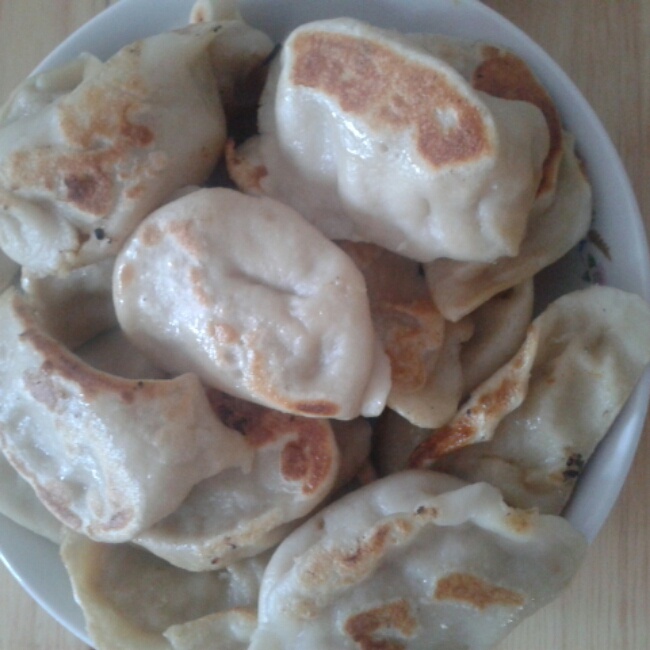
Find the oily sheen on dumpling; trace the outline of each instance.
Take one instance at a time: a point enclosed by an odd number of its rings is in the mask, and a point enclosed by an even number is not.
[[[207,630],[217,629],[234,643],[255,626],[259,586],[269,555],[265,554],[237,563],[219,572],[193,573],[175,567],[143,550],[129,544],[102,544],[68,531],[64,536],[61,555],[71,580],[74,594],[84,613],[88,632],[97,650],[133,649],[146,650],[194,649],[191,643]],[[210,644],[218,644],[221,639],[213,636]],[[204,644],[203,650],[213,646]]]
[[[639,297],[614,288],[595,287],[565,295],[550,305],[532,324],[527,338],[511,366],[515,372],[514,381],[508,392],[523,392],[521,404],[511,412],[502,411],[500,420],[486,418],[481,422],[467,417],[472,406],[463,405],[454,421],[422,442],[411,458],[411,466],[436,468],[470,481],[486,481],[500,488],[507,502],[521,508],[539,508],[542,512],[559,513],[566,503],[585,464],[625,403],[650,359],[650,307]],[[533,351],[530,371],[517,379],[516,358],[527,358],[526,347]],[[482,403],[501,404],[499,383],[496,390],[484,394]],[[459,450],[443,455],[438,452],[453,440]]]
[[[0,453],[0,512],[17,523],[50,540],[59,543],[62,524],[41,502],[33,488]],[[114,330],[95,337],[74,351],[84,362],[95,368],[117,376],[138,379],[166,379],[166,375],[156,368],[133,347],[119,330]]]
[[[196,191],[157,210],[141,224],[118,256],[114,277],[114,298],[119,322],[129,337],[161,366],[172,372],[195,371],[207,384],[232,395],[282,411],[308,416],[352,419],[360,414],[375,415],[382,411],[390,385],[389,364],[374,333],[364,279],[349,258],[294,210],[268,198],[251,197],[223,187]]]
[[[0,299],[0,390],[3,396],[0,406],[0,448],[14,468],[29,482],[47,508],[67,526],[100,541],[127,541],[177,508],[197,482],[230,467],[249,465],[251,452],[240,434],[222,425],[213,412],[197,376],[188,374],[169,380],[129,380],[95,370],[47,334],[37,314],[14,289],[8,289]]]
[[[303,25],[290,34],[273,66],[260,104],[259,136],[230,157],[233,176],[243,189],[264,193],[291,204],[330,238],[366,240],[422,262],[444,257],[462,260],[489,261],[518,251],[542,175],[542,167],[549,148],[549,132],[541,111],[530,103],[509,101],[477,91],[453,68],[402,37],[351,19],[334,19]]]
[[[447,650],[451,648],[486,650],[495,646],[517,623],[554,598],[573,577],[587,548],[583,536],[562,518],[508,508],[497,489],[485,484],[468,485],[450,476],[409,470],[384,478],[337,501],[291,534],[275,551],[262,579],[258,614],[259,624],[249,650],[357,650],[361,647],[383,647],[399,650]]]
[[[9,257],[40,276],[58,273],[115,255],[126,237],[144,216],[164,202],[174,190],[188,184],[205,182],[225,145],[225,119],[209,51],[216,34],[201,27],[197,32],[163,33],[124,47],[103,65],[93,66],[89,74],[78,75],[79,84],[67,93],[55,95],[51,103],[0,125],[0,246]]]
[[[306,515],[328,496],[334,485],[341,463],[340,453],[332,426],[327,420],[293,416],[239,400],[211,390],[209,396],[212,407],[226,425],[239,431],[254,451],[250,469],[231,468],[197,484],[176,511],[136,537],[135,542],[179,567],[195,571],[219,569],[241,558],[257,554],[277,544],[291,530],[290,523]]]

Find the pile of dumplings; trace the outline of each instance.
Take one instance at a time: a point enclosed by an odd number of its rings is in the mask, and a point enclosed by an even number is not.
[[[650,361],[650,309],[640,297],[598,285],[568,294],[533,315],[535,275],[571,250],[587,234],[593,209],[585,169],[548,93],[521,58],[497,46],[422,34],[398,34],[343,17],[297,27],[278,49],[267,35],[246,24],[232,3],[198,1],[185,28],[130,44],[104,63],[89,55],[25,81],[0,110],[0,512],[57,543],[96,649],[226,650],[487,650],[569,584],[587,550],[585,538],[561,514],[582,471]]]

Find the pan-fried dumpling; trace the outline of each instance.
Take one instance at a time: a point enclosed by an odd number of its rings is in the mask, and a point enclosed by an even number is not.
[[[561,297],[535,320],[522,350],[538,339],[527,390],[523,402],[488,432],[479,427],[470,437],[481,441],[438,458],[438,441],[450,433],[444,428],[422,443],[412,457],[412,466],[430,466],[472,481],[486,481],[500,488],[507,502],[518,507],[528,508],[535,507],[546,513],[559,513],[566,503],[585,464],[623,406],[650,359],[650,307],[639,297],[610,287],[593,287]]]
[[[461,344],[472,335],[471,323],[447,324],[433,302],[426,283],[421,264],[375,245],[361,242],[339,241],[339,245],[353,260],[365,278],[373,323],[391,365],[391,387],[387,401],[388,406],[420,427],[435,427],[445,423],[455,412],[462,395],[463,383],[460,355]]]
[[[390,385],[389,364],[374,334],[364,279],[349,258],[294,210],[268,198],[251,197],[222,187],[197,191],[157,210],[142,223],[119,254],[114,277],[114,297],[119,323],[134,343],[170,372],[194,371],[209,385],[232,395],[279,410],[307,416],[347,419],[381,413]]]
[[[332,650],[354,650],[377,647],[405,650],[445,650],[452,648],[488,650],[519,622],[555,597],[574,575],[586,551],[586,540],[564,518],[508,508],[497,489],[485,484],[466,485],[449,476],[408,470],[383,479],[352,493],[322,511],[290,535],[275,552],[264,574],[260,592],[258,625],[249,650]]]
[[[503,99],[533,103],[542,111],[548,127],[550,140],[549,151],[543,165],[543,176],[538,187],[534,209],[538,211],[547,208],[552,201],[556,190],[558,172],[563,153],[562,140],[562,125],[560,116],[551,97],[525,61],[509,50],[487,43],[469,43],[456,38],[434,34],[411,34],[407,37],[410,42],[423,48],[430,54],[445,61],[461,74],[477,90]]]
[[[113,650],[117,648],[137,648],[141,650],[169,650],[173,647],[185,649],[193,646],[173,646],[165,637],[168,630],[171,638],[181,639],[200,634],[200,628],[209,627],[210,621],[203,618],[220,614],[231,619],[233,638],[244,633],[243,623],[254,624],[260,581],[269,558],[267,554],[244,560],[218,572],[193,573],[174,567],[144,550],[128,544],[108,544],[98,543],[68,531],[64,537],[61,552],[62,558],[70,576],[75,597],[84,612],[88,632],[97,650]],[[169,628],[195,622],[199,630],[194,632]],[[212,644],[218,643],[219,639],[212,639]]]
[[[531,103],[506,100],[477,91],[450,66],[402,37],[347,18],[304,24],[290,35],[272,67],[262,99],[258,122],[261,136],[230,158],[235,181],[245,190],[258,191],[289,203],[331,238],[369,241],[422,262],[444,257],[462,260],[487,261],[517,253],[538,188],[549,147],[549,131],[541,111]]]
[[[464,385],[464,395],[467,395],[513,357],[523,342],[533,315],[534,283],[531,278],[520,284],[496,295],[482,305],[467,317],[473,325],[473,333],[470,339],[462,345],[460,356]]]
[[[308,514],[325,499],[333,488],[341,462],[335,433],[327,420],[300,417],[275,411],[236,399],[215,391],[209,391],[209,399],[220,420],[243,435],[254,451],[251,469],[231,468],[197,484],[177,510],[135,538],[135,542],[175,565],[188,570],[199,571],[219,569],[241,558],[253,556],[279,543],[291,529],[289,524]]]
[[[245,472],[234,467],[196,485],[178,510],[135,538],[135,542],[171,563],[187,570],[200,571],[219,569],[243,558],[255,555],[279,543],[296,525],[299,519],[310,513],[334,491],[352,479],[368,456],[370,449],[370,426],[360,418],[347,422],[320,420],[285,414],[236,399],[212,390],[209,395],[212,406],[224,423],[243,434],[255,452],[251,469]]]
[[[51,276],[41,277],[23,268],[21,274],[21,288],[38,314],[50,335],[71,349],[75,349],[96,336],[115,327],[117,322],[112,296],[112,273],[115,259],[111,257],[100,262],[76,269],[63,276]]]
[[[473,311],[491,297],[528,279],[567,253],[587,232],[592,216],[592,197],[591,188],[573,148],[573,138],[565,133],[563,146],[564,152],[560,166],[557,189],[553,203],[547,210],[532,215],[518,255],[514,257],[503,257],[489,264],[456,261],[447,259],[441,259],[425,265],[426,278],[436,305],[448,320],[456,321]]]
[[[197,376],[189,374],[165,381],[124,379],[95,370],[48,335],[27,302],[11,288],[0,299],[0,387],[3,397],[0,407],[0,448],[12,465],[30,483],[49,510],[69,527],[102,541],[126,541],[176,509],[196,483],[230,467],[247,466],[252,452],[240,434],[226,427],[215,416]]]
[[[212,170],[225,144],[225,119],[212,67],[209,48],[216,34],[201,28],[197,34],[190,29],[182,33],[160,34],[126,46],[72,90],[37,111],[0,126],[0,247],[10,257],[38,275],[48,275],[92,263],[116,254],[125,238],[145,215],[164,202],[176,188],[204,181]]]

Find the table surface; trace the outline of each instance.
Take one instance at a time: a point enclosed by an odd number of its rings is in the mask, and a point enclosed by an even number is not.
[[[647,227],[650,222],[650,86],[645,75],[650,73],[650,2],[636,0],[488,0],[484,2],[506,16],[541,44],[570,75],[599,115],[620,153],[635,189]],[[571,586],[555,601],[523,623],[499,646],[499,650],[647,650],[650,646],[650,508],[646,502],[650,492],[650,441],[648,424],[634,466],[619,501]],[[58,0],[49,3],[38,0],[0,0],[0,104],[12,89],[58,42],[115,0]],[[0,564],[0,649],[39,650],[84,650],[86,646],[61,627],[31,600]]]

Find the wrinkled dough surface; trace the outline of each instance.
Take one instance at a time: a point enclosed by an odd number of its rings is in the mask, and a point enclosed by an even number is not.
[[[0,445],[7,459],[32,486],[48,509],[69,527],[102,541],[125,541],[170,513],[182,502],[194,484],[229,467],[247,465],[250,459],[250,450],[239,434],[223,425],[216,417],[196,376],[187,374],[168,381],[124,379],[95,370],[48,335],[30,307],[16,291],[9,289],[0,300],[0,388],[3,398],[0,408]]]
[[[390,385],[388,361],[380,348],[373,329],[364,280],[349,258],[293,210],[268,198],[253,198],[222,187],[196,191],[154,212],[138,228],[118,257],[114,278],[114,296],[119,322],[130,338],[165,369],[175,372],[192,370],[208,384],[227,393],[283,411],[314,417],[353,418],[360,414],[375,415],[382,411]]]
[[[126,46],[87,77],[78,78],[79,84],[40,109],[0,125],[0,245],[7,255],[35,273],[46,276],[114,256],[129,233],[146,214],[164,202],[176,188],[205,181],[217,161],[225,142],[225,119],[208,50],[215,34],[201,30],[160,34]]]
[[[255,555],[277,544],[290,530],[288,524],[309,513],[330,493],[340,469],[341,461],[336,437],[328,421],[285,414],[229,397],[216,391],[210,391],[209,399],[220,420],[243,435],[254,452],[250,469],[231,468],[197,484],[177,510],[135,539],[136,543],[179,567],[195,571],[216,570],[239,559]]]
[[[539,508],[541,512],[560,513],[566,503],[587,461],[623,406],[650,359],[650,307],[639,297],[611,287],[593,287],[566,295],[550,305],[534,322],[522,350],[536,337],[538,342],[526,393],[521,405],[504,418],[488,436],[481,430],[474,432],[480,442],[442,457],[433,466],[471,481],[486,481],[500,488],[507,502],[518,507]]]
[[[114,256],[97,263],[76,269],[62,276],[52,276],[40,277],[23,268],[21,272],[20,286],[46,328],[48,333],[70,349],[75,349],[97,336],[116,326],[117,322],[112,296],[112,281]]]
[[[369,241],[422,262],[444,257],[463,260],[486,261],[517,253],[535,197],[549,145],[548,127],[540,110],[531,103],[501,99],[475,90],[453,68],[397,35],[346,18],[303,25],[290,35],[272,67],[262,100],[259,116],[260,136],[240,152],[251,163],[248,175],[243,176],[244,189],[261,192],[288,202],[331,238]]]
[[[575,573],[586,550],[586,540],[562,518],[507,508],[498,490],[486,484],[466,485],[451,477],[435,473],[410,471],[397,473],[350,494],[319,513],[293,533],[277,548],[265,572],[260,592],[259,623],[250,650],[291,650],[295,648],[356,650],[360,647],[387,647],[404,650],[445,650],[452,647],[485,650],[493,647],[515,624],[555,597]]]

